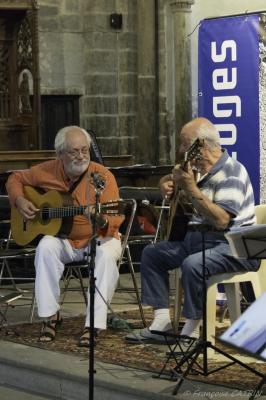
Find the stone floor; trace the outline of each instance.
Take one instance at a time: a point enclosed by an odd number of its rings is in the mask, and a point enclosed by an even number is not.
[[[44,396],[48,399],[77,400],[88,399],[88,359],[79,359],[66,355],[55,353],[51,351],[25,346],[19,344],[0,341],[0,386],[0,400],[4,399],[4,395],[8,390],[21,391],[21,396],[25,391],[38,396]],[[174,384],[167,380],[154,380],[151,373],[130,368],[122,368],[117,365],[107,364],[100,362],[96,362],[97,373],[95,377],[95,398],[103,400],[122,399],[155,399],[173,399],[172,392]],[[185,380],[176,398],[185,399],[196,397],[223,399],[231,398],[245,400],[249,399],[250,391],[237,391],[220,386],[197,383]],[[11,325],[29,321],[32,296],[32,284],[20,285],[23,296],[10,304],[7,313],[8,322]],[[62,308],[62,313],[65,318],[85,313],[85,305],[80,291],[67,291]],[[131,291],[127,292],[118,290],[115,294],[110,308],[115,312],[132,309],[138,309],[135,293]],[[130,274],[122,274],[120,280],[120,288],[132,286]],[[72,289],[79,288],[78,282],[73,280],[71,284]],[[5,290],[1,287],[0,295],[10,292],[9,288]],[[34,321],[39,320],[34,310]],[[220,356],[217,356],[217,361],[220,361]],[[17,395],[14,399],[20,399]]]

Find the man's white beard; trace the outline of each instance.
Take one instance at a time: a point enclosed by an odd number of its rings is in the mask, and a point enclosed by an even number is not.
[[[89,160],[85,160],[81,162],[80,161],[77,165],[75,161],[73,161],[69,164],[64,166],[66,174],[70,176],[75,176],[77,177],[81,175],[87,168],[89,164]]]

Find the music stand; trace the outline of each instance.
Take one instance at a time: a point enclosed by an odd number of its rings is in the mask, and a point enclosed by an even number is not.
[[[266,243],[266,237],[260,238],[255,239],[255,238],[248,237],[242,236],[243,241],[246,251],[247,251],[248,259],[257,259],[262,260],[260,259],[266,258],[266,247],[265,247],[262,249],[258,249],[252,254],[250,249],[249,242],[254,243],[256,242],[261,244],[262,243]]]
[[[206,242],[205,237],[205,233],[209,231],[209,226],[205,225],[197,225],[197,230],[201,232],[202,242],[202,275],[203,273],[202,306],[203,313],[202,320],[203,321],[202,328],[202,338],[195,340],[195,346],[192,348],[189,347],[187,351],[183,352],[181,359],[177,361],[174,351],[166,340],[171,354],[177,362],[176,365],[172,371],[172,378],[176,374],[177,383],[171,394],[176,395],[190,371],[195,371],[193,367],[195,363],[200,368],[197,372],[202,375],[207,376],[233,365],[235,363],[245,368],[263,379],[263,381],[260,387],[263,385],[265,379],[265,375],[234,357],[217,347],[207,340],[207,312],[206,308],[207,288],[207,277],[205,253],[206,249],[205,246]],[[231,361],[224,365],[210,370],[208,364],[208,349],[212,349],[217,353],[222,355]],[[196,361],[201,353],[203,357],[202,362],[202,366]],[[250,400],[254,400],[257,391],[250,396]],[[182,366],[187,363],[187,367],[183,373]],[[162,370],[157,377],[159,378],[166,366],[165,364]],[[179,339],[184,336],[178,335],[172,335]],[[166,362],[171,358],[169,356]]]
[[[248,355],[256,358],[260,360],[266,361],[266,325],[264,322],[266,298],[266,291],[250,306],[221,336],[216,339],[224,344]],[[257,394],[266,381],[266,376],[265,374],[254,390],[254,394]]]

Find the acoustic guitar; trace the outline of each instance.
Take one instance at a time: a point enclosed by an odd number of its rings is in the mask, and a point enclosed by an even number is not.
[[[73,221],[73,216],[86,214],[88,210],[88,205],[75,206],[70,195],[68,193],[64,193],[54,190],[49,191],[45,193],[40,193],[37,189],[30,186],[24,186],[24,195],[29,200],[39,209],[34,219],[30,220],[25,220],[16,207],[11,207],[11,230],[14,241],[19,245],[24,246],[30,243],[40,235],[47,235],[58,236],[66,238],[72,229]],[[98,213],[113,215],[123,214],[124,203],[121,199],[116,201],[112,201],[99,205]]]
[[[187,226],[189,218],[193,211],[193,206],[189,201],[184,191],[178,187],[174,187],[174,192],[170,200],[170,204],[168,221],[167,232],[167,240],[172,241],[179,241],[183,240],[185,235],[187,231]],[[184,155],[184,160],[181,166],[179,164],[178,168],[186,169],[188,161],[191,161],[200,155],[200,149],[203,145],[203,139],[196,139],[192,144]]]

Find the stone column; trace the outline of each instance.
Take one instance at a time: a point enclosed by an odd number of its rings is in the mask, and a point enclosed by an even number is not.
[[[138,87],[137,110],[136,148],[136,156],[137,162],[144,163],[154,163],[156,153],[158,132],[156,132],[155,115],[156,111],[156,96],[159,96],[156,92],[156,68],[155,64],[156,60],[155,25],[155,4],[154,0],[139,0],[137,4],[138,26]]]
[[[174,161],[175,154],[178,143],[179,134],[182,126],[191,119],[192,110],[191,97],[191,68],[190,45],[190,37],[188,36],[191,30],[190,23],[190,17],[191,7],[194,3],[194,0],[178,0],[169,2],[169,8],[172,19],[173,48],[172,71],[173,76],[170,79],[174,88],[174,92],[172,102],[172,109],[174,113],[172,117],[173,120],[170,127],[176,131],[170,133],[171,153],[170,151],[171,161]]]

